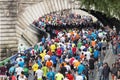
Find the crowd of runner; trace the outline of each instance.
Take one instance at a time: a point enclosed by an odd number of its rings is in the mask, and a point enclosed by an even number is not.
[[[72,13],[73,14],[50,14],[40,18],[37,22],[33,22],[36,26],[37,27],[41,27],[45,29],[47,29],[44,27],[53,26],[57,26],[62,28],[53,28],[55,29],[50,28],[51,30],[52,35],[54,35],[53,37],[49,38],[45,38],[45,36],[42,37],[41,42],[37,44],[28,51],[24,52],[24,48],[22,44],[19,50],[19,55],[18,55],[14,64],[11,64],[9,61],[7,65],[6,63],[7,70],[7,74],[10,78],[8,79],[13,80],[89,80],[89,78],[91,78],[95,79],[96,73],[97,70],[99,74],[99,80],[109,80],[109,73],[111,72],[113,80],[119,80],[120,78],[120,59],[117,60],[113,65],[111,69],[110,68],[107,62],[103,63],[103,60],[109,47],[109,43],[116,45],[117,48],[118,46],[117,42],[115,43],[116,39],[118,39],[119,40],[115,33],[115,31],[107,28],[101,27],[100,26],[97,30],[92,23],[92,19],[90,16],[86,16],[82,17],[80,15]],[[76,24],[74,25],[75,27],[78,23],[79,25],[75,28],[70,28],[68,27],[72,24]],[[119,48],[118,48],[115,54],[119,51]],[[49,29],[45,31],[49,31]],[[113,39],[112,43],[111,39]],[[65,26],[66,28],[62,27]],[[77,28],[80,27],[82,28]],[[113,50],[115,49],[114,47]]]
[[[68,11],[66,12],[67,11],[63,11],[61,12],[48,14],[44,16],[39,18],[38,20],[33,22],[33,24],[36,24],[34,25],[42,29],[43,27],[43,29],[47,26],[52,26],[50,25],[54,26],[58,26],[55,28],[64,27],[64,28],[67,27],[73,27],[71,28],[76,27],[85,26],[83,27],[88,26],[92,27],[91,26],[91,24],[93,21],[91,16],[84,16],[86,15],[82,16],[79,14],[72,13]]]

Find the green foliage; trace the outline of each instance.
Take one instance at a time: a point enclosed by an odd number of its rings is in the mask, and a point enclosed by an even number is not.
[[[84,6],[88,11],[92,8],[93,8],[97,11],[103,12],[104,13],[108,15],[109,16],[114,16],[120,19],[120,0],[79,0],[82,4],[79,6],[83,7]]]

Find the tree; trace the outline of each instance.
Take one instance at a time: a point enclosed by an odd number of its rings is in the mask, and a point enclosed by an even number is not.
[[[118,0],[79,0],[81,3],[81,7],[85,7],[89,12],[90,9],[94,9],[94,10],[102,12],[108,15],[109,16],[115,17],[119,19],[120,19],[120,1]]]

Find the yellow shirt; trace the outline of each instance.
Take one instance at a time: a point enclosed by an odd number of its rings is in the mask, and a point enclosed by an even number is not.
[[[56,79],[54,80],[63,80],[64,77],[63,74],[59,73],[58,72],[55,76]]]
[[[39,65],[36,63],[32,66],[33,71],[34,71],[38,70]]]
[[[46,54],[46,50],[44,50],[43,53],[40,54],[40,55],[42,58],[42,63],[44,60],[44,58]]]
[[[56,47],[55,44],[52,44],[50,47],[51,51],[54,52],[55,52]]]
[[[72,47],[76,46],[74,45],[76,44],[72,43]]]

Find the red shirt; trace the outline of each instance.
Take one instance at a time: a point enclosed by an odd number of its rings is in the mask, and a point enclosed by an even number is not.
[[[68,73],[67,75],[66,73],[67,78],[70,80],[74,80],[74,79],[73,75]]]
[[[13,80],[17,80],[15,76],[13,74],[12,79]]]
[[[59,39],[57,38],[55,38],[55,42],[59,42]]]
[[[87,44],[85,44],[85,47],[88,48],[90,46]]]
[[[57,30],[55,30],[55,34],[58,35],[59,31]]]
[[[72,50],[73,54],[77,53],[76,52],[76,47],[73,47]]]
[[[62,55],[62,51],[59,47],[57,50],[57,55],[60,56]]]
[[[74,60],[75,60],[73,56],[70,60],[70,65],[72,65]]]

